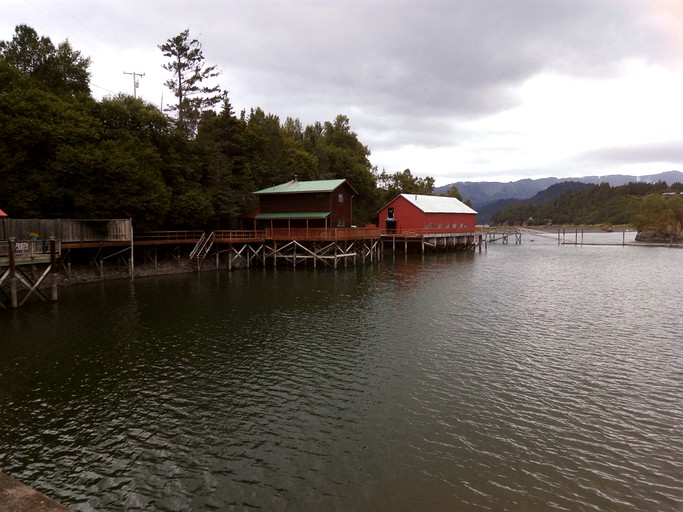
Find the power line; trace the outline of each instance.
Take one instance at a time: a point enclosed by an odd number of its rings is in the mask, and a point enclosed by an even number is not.
[[[90,86],[97,88],[110,93],[113,95],[117,94],[116,93],[110,90],[103,87],[97,85],[91,82],[90,81]]]

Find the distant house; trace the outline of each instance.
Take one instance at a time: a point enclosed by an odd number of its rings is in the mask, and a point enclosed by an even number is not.
[[[260,190],[254,193],[259,197],[260,206],[255,216],[256,228],[316,228],[347,227],[351,226],[352,212],[352,198],[357,195],[356,190],[344,179],[301,181],[294,180],[283,184]]]
[[[408,194],[401,194],[394,199],[379,211],[379,219],[381,230],[390,233],[404,233],[408,231],[427,232],[470,232],[475,231],[476,211],[457,199],[449,197]]]

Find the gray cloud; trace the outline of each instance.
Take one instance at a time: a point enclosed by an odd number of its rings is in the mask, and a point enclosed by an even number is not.
[[[294,86],[293,93],[301,89],[324,90],[340,104],[382,107],[387,112],[409,111],[413,114],[470,116],[497,111],[515,104],[513,88],[524,80],[542,71],[558,71],[595,77],[611,75],[623,58],[654,54],[658,38],[633,15],[633,2],[523,0],[512,2],[508,0],[463,0],[455,2],[334,2],[257,3],[262,9],[253,9],[254,2],[237,2],[233,17],[226,31],[211,34],[205,41],[205,47],[225,47],[224,66],[256,67],[280,79],[253,84],[265,95],[269,91],[276,96],[282,87]],[[244,31],[245,26],[253,26],[253,32]]]
[[[610,147],[584,153],[576,157],[576,161],[583,161],[599,165],[609,164],[616,165],[623,165],[638,164],[652,162],[665,162],[683,164],[683,138],[675,141],[668,141],[650,144]]]
[[[12,12],[31,13],[35,16],[12,20],[14,24],[38,20],[51,30],[37,30],[60,41],[51,31],[64,29],[75,47],[97,59],[96,49],[103,46],[140,57],[129,65],[148,73],[142,85],[156,92],[150,100],[157,104],[160,85],[167,76],[161,69],[164,58],[156,47],[185,29],[202,42],[207,63],[217,65],[222,72],[221,83],[237,109],[258,107],[282,117],[299,117],[305,124],[333,119],[338,113],[350,116],[352,127],[372,150],[390,150],[409,145],[431,148],[459,146],[482,136],[461,124],[513,108],[520,104],[519,88],[526,80],[544,72],[594,79],[617,78],[626,60],[636,58],[655,64],[679,58],[668,51],[671,36],[658,26],[650,3],[645,0],[308,0],[155,1],[133,2],[124,1],[62,0],[57,8],[55,3],[33,2],[36,13],[17,0],[9,0]],[[605,161],[611,157],[624,159],[624,152],[605,151],[581,157]],[[10,35],[2,22],[2,39]]]

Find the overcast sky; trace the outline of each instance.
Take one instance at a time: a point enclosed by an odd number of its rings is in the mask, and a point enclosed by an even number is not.
[[[169,75],[161,66],[166,61],[157,46],[186,29],[202,43],[207,65],[217,65],[221,73],[219,81],[237,111],[259,107],[284,121],[287,116],[300,119],[304,125],[333,120],[339,114],[347,115],[361,142],[370,147],[372,164],[391,173],[410,168],[414,175],[434,177],[438,186],[458,181],[508,181],[526,178],[621,174],[641,175],[683,169],[683,0],[280,0],[104,0],[2,0],[0,11],[0,40],[11,39],[16,25],[27,24],[56,44],[66,39],[92,61],[91,92],[98,98],[120,92],[133,94],[133,77],[123,72],[145,73],[139,80],[138,96],[157,105],[171,101],[171,92],[162,85]]]

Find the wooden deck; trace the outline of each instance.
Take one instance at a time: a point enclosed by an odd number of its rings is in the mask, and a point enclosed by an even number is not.
[[[0,512],[69,512],[70,509],[63,506],[28,486],[0,472]]]

